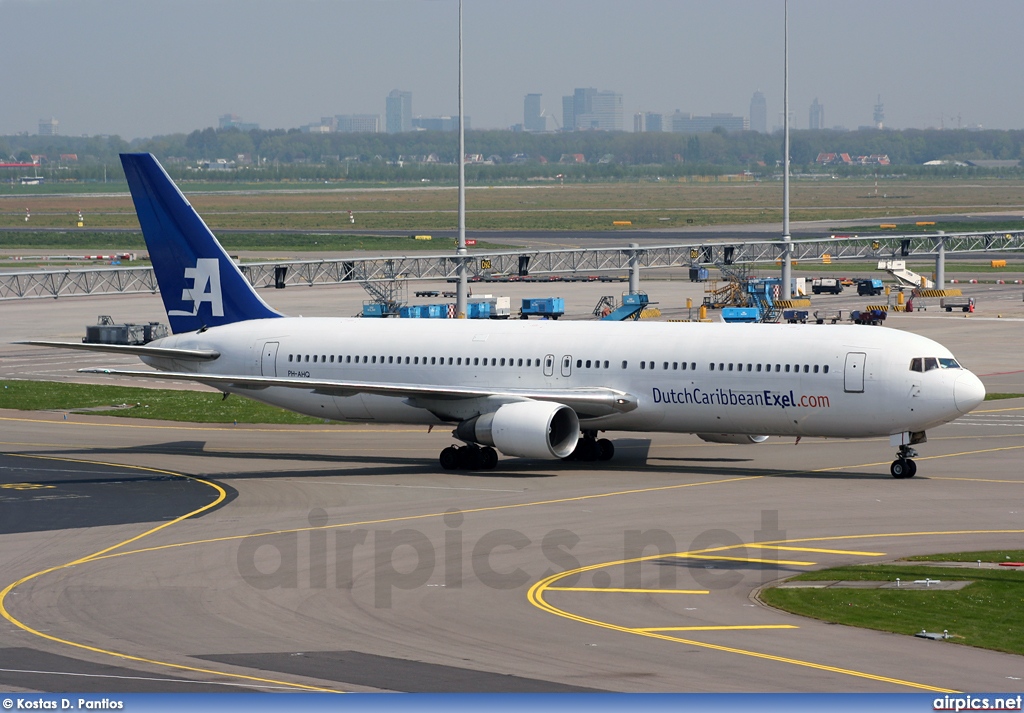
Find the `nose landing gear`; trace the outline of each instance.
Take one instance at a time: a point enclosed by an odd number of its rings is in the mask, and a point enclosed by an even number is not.
[[[915,477],[918,468],[912,458],[918,455],[917,451],[909,445],[901,445],[897,454],[896,460],[893,461],[890,467],[890,472],[893,478],[904,479]]]

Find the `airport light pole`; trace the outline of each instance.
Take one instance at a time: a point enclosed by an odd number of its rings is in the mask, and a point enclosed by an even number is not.
[[[790,224],[790,138],[789,115],[789,76],[788,53],[788,0],[784,0],[784,163],[783,190],[783,244],[781,284],[780,298],[784,300],[791,300],[792,262]]]
[[[456,317],[465,319],[467,315],[468,301],[468,278],[466,268],[466,258],[467,252],[465,232],[465,156],[463,74],[463,0],[459,0],[458,99],[458,130],[459,134],[458,149],[459,182],[458,187],[458,234],[456,254],[458,282],[456,298]]]

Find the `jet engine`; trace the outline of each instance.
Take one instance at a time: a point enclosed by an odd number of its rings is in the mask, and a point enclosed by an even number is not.
[[[502,405],[495,412],[478,416],[462,422],[455,429],[455,436],[464,441],[493,446],[506,455],[542,459],[561,459],[571,454],[576,446],[580,435],[578,416],[572,409],[562,404],[537,401],[524,401]]]
[[[710,433],[698,433],[694,435],[707,442],[729,444],[756,444],[761,443],[767,440],[770,436],[764,435],[726,434]]]

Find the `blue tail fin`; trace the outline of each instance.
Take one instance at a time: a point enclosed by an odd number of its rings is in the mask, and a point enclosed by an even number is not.
[[[266,304],[253,289],[201,218],[151,154],[121,154],[121,159],[173,334],[242,321],[283,316]]]

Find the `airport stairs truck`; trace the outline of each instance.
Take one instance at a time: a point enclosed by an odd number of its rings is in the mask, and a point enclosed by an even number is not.
[[[884,260],[878,262],[877,269],[886,271],[894,277],[902,284],[912,287],[930,289],[936,287],[933,281],[908,269],[904,260]]]

